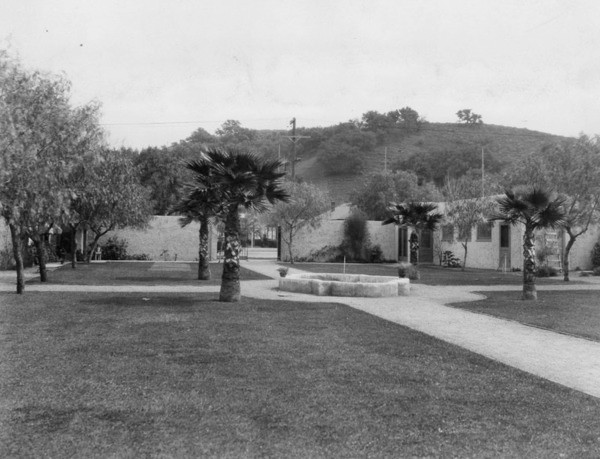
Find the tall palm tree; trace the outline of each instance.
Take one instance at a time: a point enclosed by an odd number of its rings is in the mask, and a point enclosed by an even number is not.
[[[240,300],[239,263],[239,254],[241,247],[239,236],[240,228],[239,208],[254,209],[260,212],[265,211],[269,203],[288,200],[289,196],[282,187],[281,178],[286,174],[279,172],[283,164],[278,160],[268,160],[255,154],[230,148],[210,148],[202,152],[201,158],[193,162],[194,172],[194,184],[197,191],[207,193],[222,206],[221,214],[225,221],[224,238],[224,261],[220,297],[220,301],[229,302],[236,302]]]
[[[549,192],[539,189],[533,189],[520,192],[506,191],[504,196],[497,199],[498,208],[498,214],[489,219],[499,221],[515,225],[520,224],[524,225],[523,245],[523,287],[522,300],[537,300],[537,292],[535,284],[536,275],[535,248],[535,234],[536,229],[553,228],[565,224],[565,213],[562,207],[564,201],[560,198],[552,198]]]
[[[429,230],[434,231],[442,220],[443,216],[442,214],[435,212],[437,205],[429,203],[411,202],[406,203],[390,203],[388,210],[392,215],[381,223],[385,225],[393,223],[399,226],[409,226],[414,228],[416,234],[411,235],[411,245],[410,262],[416,265],[418,264],[418,244],[421,238],[421,234],[423,230]]]

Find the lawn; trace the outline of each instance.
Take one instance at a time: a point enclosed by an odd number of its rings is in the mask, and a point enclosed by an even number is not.
[[[600,304],[598,300],[599,291],[579,290],[581,291],[538,291],[538,301],[531,301],[525,302],[520,299],[520,292],[513,291],[493,292],[483,292],[487,299],[479,301],[454,304],[452,306],[473,312],[489,314],[501,318],[513,320],[529,325],[600,341]]]
[[[600,457],[600,400],[519,371],[406,328],[339,304],[308,304],[244,299],[236,304],[218,303],[215,294],[144,294],[28,293],[24,295],[0,294],[0,457],[465,457]]]
[[[419,265],[420,279],[412,282],[419,284],[439,285],[522,285],[522,272],[510,272],[504,273],[499,271],[470,268],[463,271],[459,268],[446,268],[435,265]],[[344,266],[347,274],[359,274],[393,276],[397,276],[397,264],[367,264],[349,263]],[[292,266],[297,269],[313,272],[334,273],[342,273],[344,268],[343,264],[335,263],[295,263],[294,265],[281,264],[285,266]],[[562,277],[552,277],[550,278],[539,278],[535,281],[542,284],[551,284],[562,283]],[[571,284],[578,282],[572,281]]]
[[[197,276],[197,263],[165,262],[108,262],[106,263],[77,263],[76,269],[72,269],[70,263],[49,272],[48,277],[49,284],[102,285],[153,285],[157,284],[168,285],[221,285],[222,263],[211,263],[211,281],[198,281]],[[240,280],[261,280],[269,278],[241,266],[240,275]],[[39,283],[39,277],[28,282],[29,283]]]

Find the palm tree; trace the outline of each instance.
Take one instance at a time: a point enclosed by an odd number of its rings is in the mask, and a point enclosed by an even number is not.
[[[239,263],[239,254],[241,247],[239,236],[240,228],[239,208],[254,209],[260,212],[267,210],[268,202],[272,204],[278,201],[286,201],[289,197],[282,187],[280,179],[286,174],[279,172],[282,164],[279,160],[269,160],[248,152],[239,151],[231,148],[210,148],[202,152],[201,158],[193,162],[194,180],[195,188],[200,193],[208,193],[214,202],[218,202],[222,209],[220,213],[225,220],[224,239],[224,261],[220,297],[220,301],[229,302],[236,302],[240,300]]]
[[[565,223],[565,213],[562,208],[563,200],[559,198],[552,199],[550,193],[540,189],[533,189],[517,193],[510,191],[506,191],[504,196],[497,199],[499,213],[489,219],[500,221],[514,225],[520,224],[524,225],[523,246],[523,300],[537,300],[537,292],[535,284],[536,273],[535,250],[535,234],[536,229],[554,228]]]
[[[423,230],[435,230],[443,218],[442,214],[435,212],[437,205],[429,203],[411,202],[398,204],[396,203],[390,203],[388,210],[392,215],[381,223],[384,225],[393,223],[399,226],[409,226],[414,228],[416,234],[411,235],[411,245],[410,262],[416,265],[418,264],[418,244],[421,238],[421,234]]]
[[[209,280],[211,276],[209,260],[209,224],[211,218],[219,216],[223,210],[222,204],[218,201],[218,197],[208,189],[200,189],[190,188],[187,194],[169,212],[182,215],[179,221],[183,228],[195,220],[200,223],[199,234],[198,271],[198,280]],[[188,163],[186,167],[194,172],[195,168],[204,166],[193,163]]]

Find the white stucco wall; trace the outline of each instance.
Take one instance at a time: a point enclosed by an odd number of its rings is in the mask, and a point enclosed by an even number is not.
[[[306,258],[312,253],[321,249],[327,246],[338,246],[342,243],[344,234],[344,220],[324,220],[320,226],[314,229],[307,227],[301,229],[294,238],[292,243],[294,258],[299,259]],[[379,245],[382,250],[384,259],[389,260],[395,260],[397,256],[397,231],[395,225],[390,225],[382,226],[380,221],[367,221],[367,228],[372,245]],[[282,248],[281,253],[282,261],[289,261],[289,253],[288,246],[282,239]]]
[[[127,228],[110,232],[99,240],[100,245],[104,244],[108,238],[115,236],[128,242],[127,251],[129,255],[140,254],[148,254],[151,260],[180,261],[194,261],[198,259],[199,236],[198,237],[199,223],[192,223],[183,228],[179,225],[179,217],[173,216],[154,216],[146,230],[139,230]],[[213,230],[210,237],[211,259],[215,259],[217,252],[217,237]]]

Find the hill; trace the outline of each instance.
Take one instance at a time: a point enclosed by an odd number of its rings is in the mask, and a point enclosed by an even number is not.
[[[326,175],[314,151],[300,150],[301,161],[296,166],[296,175],[328,191],[337,204],[348,201],[350,193],[362,182],[364,176],[376,171],[391,169],[394,163],[422,153],[436,151],[441,153],[458,149],[471,148],[483,149],[487,158],[490,154],[505,166],[548,144],[564,141],[565,137],[525,129],[494,125],[467,125],[448,123],[424,123],[418,132],[407,135],[386,135],[382,143],[372,150],[364,154],[365,159],[364,168],[351,175]]]

